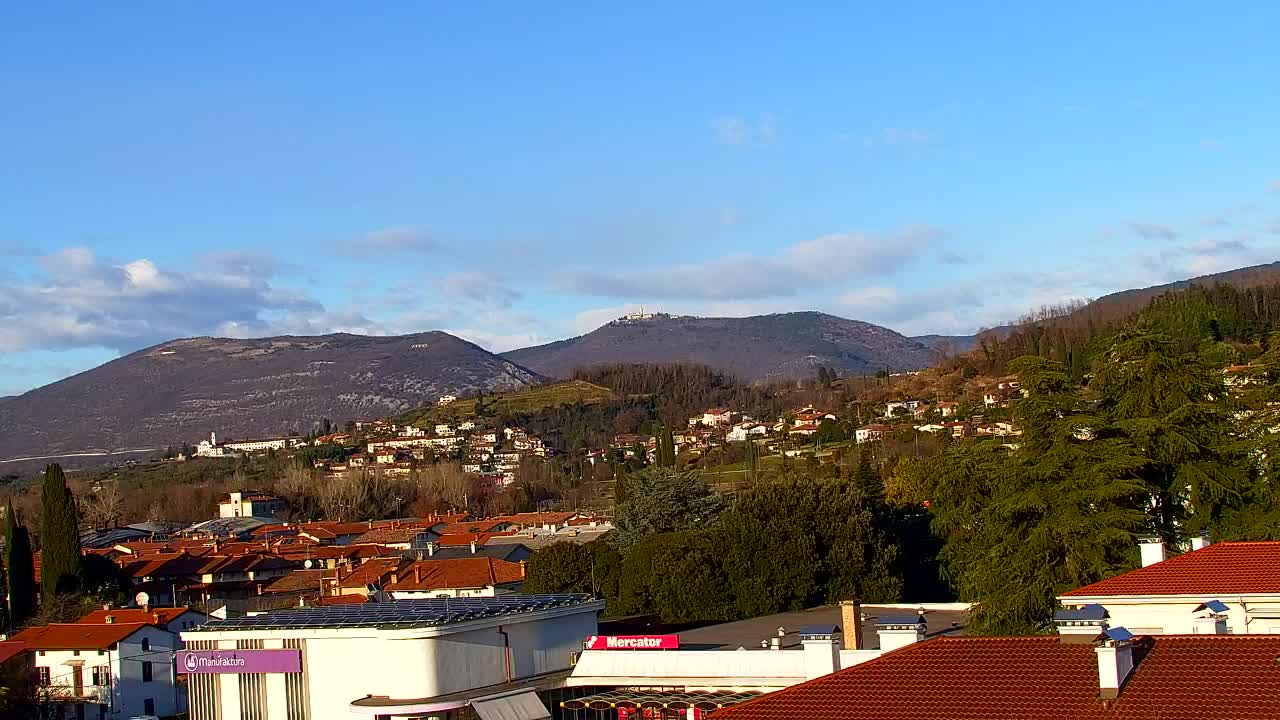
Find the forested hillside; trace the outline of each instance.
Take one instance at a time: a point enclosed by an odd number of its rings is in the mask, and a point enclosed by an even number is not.
[[[980,337],[976,347],[968,356],[951,360],[952,364],[967,364],[980,373],[1000,374],[1013,358],[1029,355],[1055,360],[1065,365],[1072,377],[1080,379],[1090,365],[1106,349],[1104,340],[1125,327],[1168,336],[1181,350],[1190,351],[1205,342],[1229,343],[1243,359],[1259,354],[1266,347],[1268,333],[1280,326],[1280,283],[1245,286],[1221,283],[1212,285],[1195,284],[1182,289],[1167,291],[1134,304],[1088,304],[1049,309],[1018,324],[1003,338],[993,335]]]

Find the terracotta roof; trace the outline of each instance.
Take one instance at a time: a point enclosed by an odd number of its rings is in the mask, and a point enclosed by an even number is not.
[[[803,717],[812,720],[1032,720],[1040,718],[1058,720],[1087,716],[1099,707],[1095,649],[1089,644],[1062,644],[1055,635],[1029,638],[939,638],[885,654],[877,659],[715,713],[716,720],[774,720]]]
[[[574,518],[578,513],[572,512],[527,512],[498,517],[494,520],[503,520],[512,523],[523,525],[562,524]]]
[[[484,557],[445,560],[423,560],[412,563],[400,571],[398,582],[388,585],[385,589],[389,592],[418,592],[443,589],[470,588],[479,588],[521,582],[524,578],[520,564]]]
[[[146,610],[139,608],[115,608],[108,610],[101,609],[93,611],[77,620],[77,624],[105,624],[107,615],[113,617],[115,624],[125,623],[165,625],[191,609],[184,607],[159,607]]]
[[[1062,597],[1124,596],[1139,595],[1186,595],[1207,596],[1247,594],[1280,594],[1280,542],[1222,542],[1064,593]]]
[[[1280,670],[1276,660],[1280,655],[1280,636],[1252,635],[1200,636],[1160,636],[1153,639],[1151,648],[1143,657],[1109,713],[1099,716],[1110,720],[1254,720],[1280,717]]]
[[[381,584],[384,578],[407,562],[407,560],[401,557],[375,558],[368,560],[352,570],[349,574],[344,575],[338,583],[339,587],[363,587],[369,583]]]
[[[410,543],[421,534],[434,532],[428,529],[420,527],[397,527],[386,526],[382,527],[376,527],[360,535],[352,540],[352,544],[395,544]]]
[[[1164,636],[1138,639],[1133,649],[1136,667],[1116,700],[1107,701],[1100,698],[1096,657],[1091,643],[1063,643],[1055,636],[1015,637],[944,637],[893,651],[875,660],[716,712],[715,720],[776,720],[801,717],[812,720],[1134,720],[1259,720],[1280,717],[1280,636]]]
[[[23,643],[32,650],[64,649],[106,649],[147,625],[146,623],[120,623],[95,625],[72,623],[70,624],[55,624],[29,628],[15,635],[11,640]]]
[[[8,640],[10,641],[0,641],[0,665],[25,652],[28,650],[26,644],[20,641]]]
[[[503,519],[490,519],[449,524],[437,529],[441,536],[464,534],[472,534],[496,532],[504,526],[512,524],[511,520]]]
[[[263,594],[278,593],[288,593],[321,592],[321,581],[325,571],[321,569],[314,569],[308,570],[304,569],[294,571],[276,579],[263,590]]]
[[[316,604],[323,606],[353,604],[361,604],[369,602],[368,598],[361,594],[347,594],[349,595],[329,596],[324,596],[316,600]]]

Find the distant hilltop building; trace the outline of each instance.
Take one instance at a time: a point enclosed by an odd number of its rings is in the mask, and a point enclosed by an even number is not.
[[[437,403],[438,407],[443,407],[451,404],[457,401],[458,398],[454,395],[443,395],[438,398]]]
[[[285,450],[305,444],[304,440],[299,437],[285,437],[254,440],[227,442],[219,445],[214,431],[208,440],[202,440],[197,446],[195,454],[198,457],[227,457],[242,453],[264,452],[272,450]]]
[[[659,312],[645,312],[642,308],[639,312],[629,313],[624,315],[613,322],[614,325],[620,325],[657,320],[675,319],[683,316]]]

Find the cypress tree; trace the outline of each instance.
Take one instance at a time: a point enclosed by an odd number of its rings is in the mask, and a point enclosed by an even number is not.
[[[51,464],[46,468],[41,492],[42,515],[41,519],[42,587],[45,600],[50,602],[57,594],[76,591],[80,557],[80,547],[77,516],[74,499],[66,483],[62,468],[57,464]]]
[[[26,528],[19,524],[10,499],[5,508],[5,543],[4,562],[7,573],[7,587],[9,599],[9,621],[12,626],[17,626],[28,618],[34,611],[36,596],[33,559],[29,534]]]

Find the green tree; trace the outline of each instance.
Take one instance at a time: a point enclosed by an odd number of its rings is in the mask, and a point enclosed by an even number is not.
[[[15,627],[26,621],[36,609],[36,593],[33,556],[29,533],[26,527],[21,525],[10,499],[5,506],[5,536],[4,563],[7,575],[9,622]]]
[[[1235,423],[1222,400],[1227,395],[1219,373],[1212,371],[1198,355],[1178,353],[1171,338],[1154,334],[1121,333],[1106,351],[1093,384],[1101,396],[1101,408],[1110,424],[1129,440],[1146,461],[1137,473],[1152,497],[1150,514],[1151,529],[1172,545],[1183,540],[1186,533],[1214,528],[1225,507],[1241,503],[1249,481],[1241,453],[1232,437]]]
[[[933,515],[932,529],[944,542],[942,554],[947,573],[962,600],[980,603],[971,616],[970,629],[976,633],[1011,634],[1033,632],[1051,619],[1059,593],[1097,580],[1127,566],[1136,531],[1144,525],[1140,507],[1146,492],[1137,475],[1146,463],[1127,438],[1106,426],[1105,418],[1089,414],[1062,364],[1036,357],[1023,357],[1010,364],[1028,395],[1015,404],[1014,416],[1024,433],[1014,448],[995,442],[953,444],[940,456],[927,461],[899,463],[893,485],[898,500],[913,504],[927,503]]]
[[[834,443],[845,441],[847,437],[840,424],[835,420],[828,418],[824,418],[820,424],[818,430],[815,434],[815,443],[819,444]]]
[[[58,464],[50,464],[45,470],[41,494],[41,577],[44,600],[51,601],[57,594],[77,591],[80,563],[80,549],[78,521],[74,498],[66,483],[64,473]]]
[[[700,473],[661,467],[649,467],[627,475],[626,501],[617,505],[615,512],[615,543],[625,556],[631,547],[640,540],[650,535],[693,528],[710,523],[716,518],[722,507],[722,499],[712,493],[703,480]]]
[[[583,593],[605,598],[609,601],[611,607],[606,608],[606,614],[614,614],[612,605],[616,604],[618,592],[618,579],[621,572],[622,558],[614,547],[605,540],[597,540],[581,545],[569,542],[556,543],[535,551],[529,561],[523,586],[524,593]]]
[[[877,526],[874,501],[864,496],[852,481],[835,479],[819,479],[790,475],[739,494],[714,531],[715,546],[723,564],[739,617],[752,617],[855,597],[870,601],[892,601],[899,598],[901,583],[893,568],[898,556],[893,542]]]

